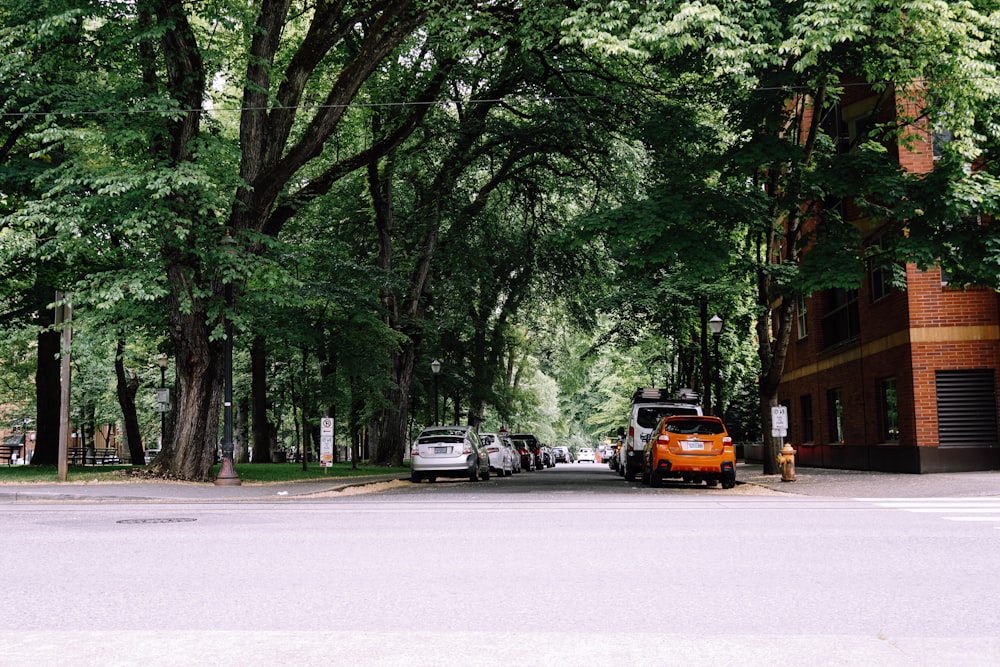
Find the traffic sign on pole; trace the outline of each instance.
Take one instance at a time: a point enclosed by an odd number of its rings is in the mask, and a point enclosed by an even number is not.
[[[771,408],[772,426],[772,436],[783,438],[787,436],[788,424],[788,415],[786,406],[775,406]]]
[[[334,420],[329,417],[323,417],[321,421],[320,446],[320,463],[321,467],[327,467],[332,466],[333,462],[334,432]]]

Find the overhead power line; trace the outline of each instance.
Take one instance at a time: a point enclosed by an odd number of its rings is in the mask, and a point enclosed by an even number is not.
[[[217,107],[210,105],[203,108],[175,109],[134,109],[15,111],[0,112],[0,117],[7,119],[12,118],[91,116],[122,115],[145,115],[149,114],[166,115],[196,113],[241,113],[248,111],[306,110],[311,111],[326,109],[374,108],[487,104],[497,104],[507,102],[554,102],[604,99],[608,96],[588,95],[568,95],[564,96],[511,96],[507,97],[459,100],[452,99],[431,101],[369,102],[353,102],[339,105],[307,104],[288,106],[248,107]],[[835,85],[841,88],[868,87],[879,85],[926,85],[932,87],[940,80],[913,79],[903,82],[886,81],[870,82],[846,82]],[[759,86],[749,89],[749,92],[782,92],[795,93],[812,90],[816,87],[805,84],[789,84],[777,86]],[[947,80],[949,81],[1000,81],[1000,76],[979,76]]]
[[[0,116],[23,118],[45,116],[60,116],[144,115],[148,114],[167,115],[194,113],[242,113],[246,111],[307,110],[361,108],[372,108],[485,104],[496,104],[515,101],[553,102],[598,99],[600,96],[524,96],[461,100],[440,100],[424,102],[416,101],[371,103],[357,102],[336,105],[314,104],[306,104],[291,106],[246,107],[217,107],[210,105],[203,108],[185,109],[122,109],[3,112]]]

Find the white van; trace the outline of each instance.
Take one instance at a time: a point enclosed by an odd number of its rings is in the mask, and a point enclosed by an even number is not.
[[[630,409],[628,430],[621,429],[619,434],[625,441],[619,452],[619,469],[627,481],[634,481],[642,469],[644,448],[653,429],[662,417],[676,415],[703,415],[698,393],[691,389],[682,389],[675,392],[658,388],[638,388],[633,396]]]

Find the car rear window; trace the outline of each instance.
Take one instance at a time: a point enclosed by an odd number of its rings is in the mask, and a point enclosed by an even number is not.
[[[447,434],[441,434],[439,435],[434,435],[424,436],[419,438],[419,443],[460,443],[464,442],[464,437]]]
[[[713,421],[691,420],[671,420],[666,425],[666,431],[671,433],[688,434],[716,435],[724,433],[724,426],[719,422]]]
[[[651,406],[638,408],[636,420],[639,426],[648,429],[654,428],[662,417],[677,415],[697,415],[697,409],[677,406]]]

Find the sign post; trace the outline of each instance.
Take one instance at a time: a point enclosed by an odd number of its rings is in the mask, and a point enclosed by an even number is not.
[[[321,419],[320,446],[320,464],[324,469],[324,474],[326,474],[325,468],[329,467],[333,465],[334,428],[334,420],[328,416]]]
[[[788,415],[786,406],[775,406],[771,408],[772,426],[772,437],[783,438],[787,437],[788,423]]]

